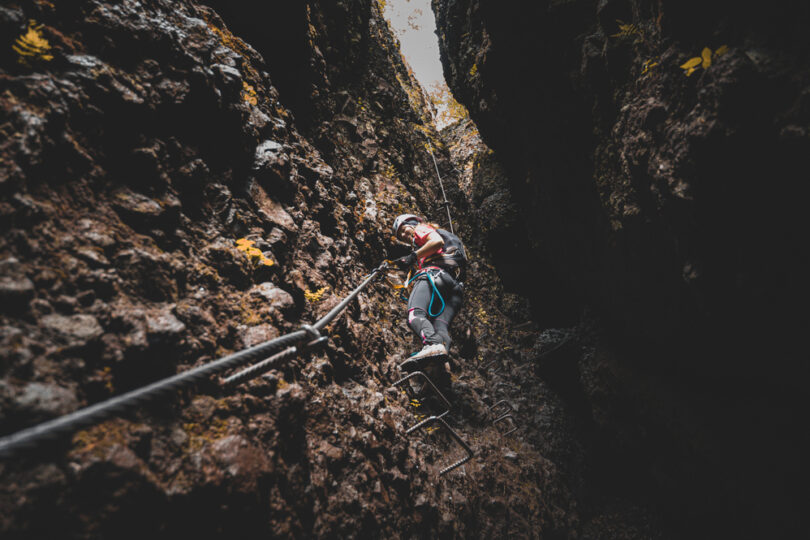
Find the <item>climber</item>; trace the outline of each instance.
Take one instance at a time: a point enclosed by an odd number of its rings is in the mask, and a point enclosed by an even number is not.
[[[451,340],[449,333],[449,325],[462,306],[463,298],[463,285],[461,281],[466,264],[466,254],[462,243],[456,235],[425,222],[424,218],[411,214],[403,214],[396,218],[393,225],[393,234],[397,240],[411,245],[414,250],[408,255],[394,261],[401,270],[410,270],[408,284],[412,289],[408,302],[408,324],[423,343],[423,349],[410,357],[401,367],[409,371],[418,369],[423,359],[438,359],[447,357]]]

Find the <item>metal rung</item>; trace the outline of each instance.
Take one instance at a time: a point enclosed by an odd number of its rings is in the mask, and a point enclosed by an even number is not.
[[[449,425],[444,419],[446,412],[439,416],[432,416],[420,422],[405,432],[409,434],[429,424],[438,423],[446,429],[453,439],[463,447],[467,454],[464,458],[442,469],[439,474],[441,476],[447,473],[469,461],[474,455],[473,451]]]
[[[518,429],[518,425],[515,419],[510,413],[507,413],[497,418],[493,421],[493,425],[508,418],[511,419],[514,426],[512,429],[502,434],[505,436],[512,433]]]
[[[507,412],[513,412],[514,410],[513,406],[506,400],[500,400],[489,408],[490,412],[494,414],[497,417]],[[505,407],[505,411],[497,414],[493,411],[500,406]]]
[[[442,416],[450,411],[451,405],[447,399],[438,389],[425,373],[420,371],[415,371],[395,382],[392,386],[397,387],[403,385],[412,378],[417,377],[421,377],[433,390],[443,402],[447,410],[439,416]],[[409,384],[406,388],[407,388],[412,392]],[[409,397],[417,397],[409,393]]]

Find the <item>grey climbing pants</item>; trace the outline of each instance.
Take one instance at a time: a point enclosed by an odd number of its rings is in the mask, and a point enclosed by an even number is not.
[[[449,349],[451,341],[449,333],[449,326],[463,304],[463,285],[455,280],[444,270],[429,270],[433,278],[436,288],[444,301],[444,309],[442,310],[442,302],[434,290],[430,280],[426,275],[417,279],[414,285],[408,301],[408,324],[413,331],[421,340],[423,344],[433,344],[442,343]],[[431,297],[433,297],[433,303],[431,307]]]

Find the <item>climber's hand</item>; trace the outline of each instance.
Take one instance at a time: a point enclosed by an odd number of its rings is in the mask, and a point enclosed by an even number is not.
[[[412,252],[408,255],[400,258],[393,261],[401,270],[405,270],[409,268],[415,264],[417,260],[416,252]]]

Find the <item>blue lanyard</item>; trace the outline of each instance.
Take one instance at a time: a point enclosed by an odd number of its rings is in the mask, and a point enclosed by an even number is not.
[[[427,276],[432,288],[431,293],[431,299],[428,308],[428,315],[431,317],[437,317],[442,314],[445,308],[445,303],[435,283],[433,276],[429,270],[425,270],[416,274],[406,283],[406,287],[419,278]],[[432,308],[436,295],[441,302],[441,308],[436,314],[432,313]]]

